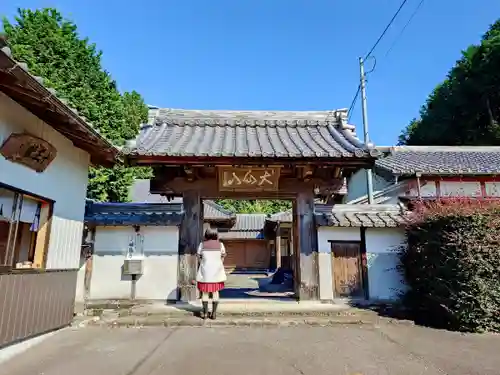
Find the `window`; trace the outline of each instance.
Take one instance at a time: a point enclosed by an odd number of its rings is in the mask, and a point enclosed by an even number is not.
[[[32,196],[14,191],[6,188],[0,187],[0,267],[21,269],[28,268],[43,268],[45,263],[51,214],[52,212],[52,203]]]

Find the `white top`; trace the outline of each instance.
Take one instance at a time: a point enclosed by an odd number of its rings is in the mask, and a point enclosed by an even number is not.
[[[214,249],[206,250],[203,249],[203,241],[199,246],[197,252],[198,255],[201,259],[200,265],[197,274],[196,281],[204,283],[214,283],[223,282],[227,279],[223,263],[223,257],[227,254],[224,245],[220,242],[220,250],[212,250]]]

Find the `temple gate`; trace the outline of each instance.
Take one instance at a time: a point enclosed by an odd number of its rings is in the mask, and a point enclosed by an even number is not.
[[[182,196],[184,201],[184,216],[179,233],[179,273],[178,284],[181,301],[189,301],[197,299],[195,280],[197,268],[196,250],[202,238],[203,217],[202,200],[226,198],[235,199],[285,199],[293,201],[293,214],[294,258],[292,265],[294,272],[294,290],[299,300],[319,299],[319,277],[317,257],[317,232],[314,220],[314,199],[331,200],[342,185],[345,178],[360,168],[371,168],[377,155],[375,150],[367,147],[356,137],[353,126],[346,124],[347,111],[270,112],[262,111],[205,111],[162,109],[151,109],[149,124],[143,126],[137,139],[126,146],[125,152],[130,165],[153,166],[154,176],[150,184],[150,192],[170,196]]]

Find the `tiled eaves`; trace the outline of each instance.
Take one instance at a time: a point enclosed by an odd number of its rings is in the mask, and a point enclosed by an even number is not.
[[[388,149],[388,155],[377,160],[375,164],[375,169],[380,175],[405,176],[413,176],[417,175],[428,176],[495,176],[500,174],[500,147],[492,146],[399,146]]]
[[[84,219],[87,224],[108,226],[113,225],[155,225],[159,226],[180,225],[183,215],[182,204],[138,203],[122,203],[94,202],[87,199]]]
[[[382,228],[387,227],[401,227],[408,223],[408,212],[397,205],[370,205],[364,204],[362,205],[347,205],[327,206],[320,208],[318,207],[315,213],[316,225],[321,226],[346,227],[378,227]]]
[[[98,213],[85,217],[85,222],[92,225],[107,226],[138,225],[165,226],[175,226],[180,225],[183,215],[182,213],[172,212],[160,212],[140,213],[118,212],[113,213]]]
[[[342,158],[353,157],[374,159],[379,154],[378,150],[365,146],[355,135],[351,126],[344,123],[344,116],[338,113],[336,121],[328,121],[328,111],[304,112],[280,111],[200,111],[194,110],[160,109],[148,125],[144,126],[138,138],[126,146],[130,156],[239,157],[248,157],[311,158],[315,157]]]
[[[29,69],[26,63],[17,61],[13,59],[11,50],[1,38],[0,41],[0,69],[18,78],[21,83],[44,96],[44,101],[53,105],[69,119],[71,124],[75,124],[78,130],[84,132],[88,138],[88,142],[96,144],[98,149],[109,153],[115,161],[119,156],[121,150],[109,140],[83,116],[79,115],[77,110],[69,106],[68,101],[58,96],[56,89],[44,86],[44,80],[42,77],[33,75],[29,73]],[[54,124],[48,124],[58,130]],[[70,138],[65,132],[64,136]]]
[[[204,220],[236,220],[236,214],[226,209],[213,201],[209,200],[203,200],[204,212]]]

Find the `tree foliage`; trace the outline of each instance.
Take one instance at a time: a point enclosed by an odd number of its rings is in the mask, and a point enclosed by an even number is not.
[[[414,220],[408,227],[406,233],[407,243],[400,248],[401,270],[409,289],[403,300],[405,304],[420,322],[434,326],[463,331],[500,331],[500,224],[500,204],[496,202],[481,201],[468,199],[458,199],[447,203],[440,202],[417,206]]]
[[[435,88],[420,111],[420,118],[412,120],[399,136],[399,144],[416,145],[500,145],[500,128],[498,123],[500,116],[500,54],[500,19],[492,25],[482,38],[478,45],[472,45],[462,52],[462,57],[449,72],[445,80]]]
[[[231,211],[237,213],[259,213],[272,214],[284,211],[291,209],[292,205],[291,201],[275,200],[238,200],[222,199],[217,201],[218,204]]]
[[[62,16],[56,9],[49,8],[39,10],[19,9],[14,22],[10,22],[7,18],[3,18],[3,27],[6,38],[15,59],[26,63],[32,73],[44,78],[44,84],[57,90],[59,96],[68,100],[69,105],[77,109],[79,113],[87,118],[100,132],[117,145],[123,145],[126,140],[134,138],[138,133],[140,124],[147,121],[147,108],[141,96],[136,91],[120,93],[114,80],[103,68],[101,62],[102,53],[86,38],[81,38],[78,34],[76,25]],[[151,175],[149,169],[132,169],[119,166],[110,169],[100,168],[90,168],[88,197],[102,201],[126,201],[128,197],[128,189],[136,175],[142,177]]]

